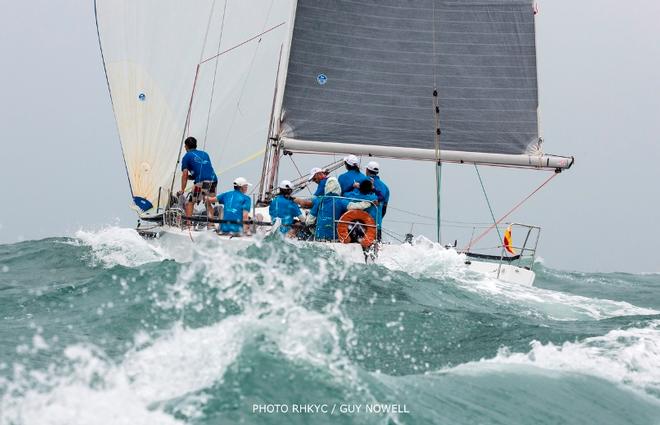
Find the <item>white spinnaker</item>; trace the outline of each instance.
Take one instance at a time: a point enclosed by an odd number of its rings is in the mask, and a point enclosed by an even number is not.
[[[217,173],[264,147],[276,68],[281,44],[286,34],[289,5],[275,4],[274,0],[193,0],[184,2],[177,0],[95,0],[99,36],[112,102],[133,197],[142,197],[156,206],[159,188],[170,188],[174,176],[175,191],[179,186],[179,176],[174,174],[180,150],[198,64],[222,51],[230,49],[279,24],[285,24],[222,55],[216,60],[205,62],[199,69],[187,135],[196,136],[200,148],[209,151]],[[258,173],[253,161],[254,176]]]

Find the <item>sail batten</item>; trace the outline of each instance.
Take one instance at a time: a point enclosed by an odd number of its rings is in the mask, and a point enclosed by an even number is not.
[[[436,149],[435,104],[439,108],[438,122],[441,132],[439,143],[443,151],[460,151],[517,155],[537,151],[539,145],[535,26],[532,0],[415,0],[374,4],[352,0],[298,0],[282,109],[280,136],[288,139],[325,141],[336,143],[427,149]]]

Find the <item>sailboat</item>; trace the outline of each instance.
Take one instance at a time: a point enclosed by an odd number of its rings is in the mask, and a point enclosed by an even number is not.
[[[440,189],[443,163],[504,167],[559,172],[573,166],[573,157],[546,154],[539,128],[539,104],[536,55],[536,6],[532,0],[289,0],[285,1],[245,0],[197,0],[188,3],[175,0],[95,0],[99,41],[134,205],[143,225],[137,229],[145,236],[193,239],[204,230],[194,231],[171,197],[180,176],[179,166],[184,138],[195,134],[220,170],[259,177],[254,194],[253,226],[268,230],[271,223],[266,207],[277,192],[277,183],[284,158],[295,156],[331,157],[329,167],[342,166],[336,157],[351,154],[366,158],[388,158],[429,164],[435,168],[435,194],[437,198],[436,237],[441,241]],[[472,253],[473,237],[466,249],[465,267],[513,283],[533,285],[533,264],[541,228],[509,222],[503,238],[499,228],[504,220],[493,217],[493,228],[497,228],[500,254],[487,255]],[[360,244],[309,241],[331,247],[346,256],[361,259],[369,258]],[[379,254],[396,255],[402,244],[377,243]],[[251,237],[218,236],[219,243],[248,244]],[[512,229],[525,237],[517,246],[511,240]]]

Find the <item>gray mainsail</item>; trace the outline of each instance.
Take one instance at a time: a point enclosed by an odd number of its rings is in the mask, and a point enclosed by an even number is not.
[[[499,163],[502,155],[539,155],[538,102],[534,12],[532,0],[298,0],[286,78],[279,135],[286,147],[305,151],[369,153],[379,152],[384,156],[430,159],[436,157],[428,152],[439,147],[443,151],[494,154],[492,163]],[[436,135],[436,112],[439,118],[440,136]],[[408,155],[406,149],[413,149],[414,155]]]

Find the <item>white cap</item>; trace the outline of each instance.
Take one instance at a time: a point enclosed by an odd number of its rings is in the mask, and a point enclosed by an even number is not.
[[[316,174],[320,172],[323,172],[324,170],[318,167],[311,168],[309,176],[308,181],[311,181]]]
[[[374,172],[377,173],[379,172],[379,166],[378,162],[374,161],[370,161],[372,162],[369,162],[366,168],[366,169]]]
[[[287,180],[282,180],[279,184],[279,188],[282,189],[293,189],[293,186],[291,182]]]
[[[241,177],[237,177],[233,182],[233,185],[236,186],[242,187],[243,186],[251,186],[252,184],[248,182],[245,178]]]
[[[359,164],[359,159],[354,155],[349,155],[344,158],[344,162],[350,165],[354,166],[358,166]]]

